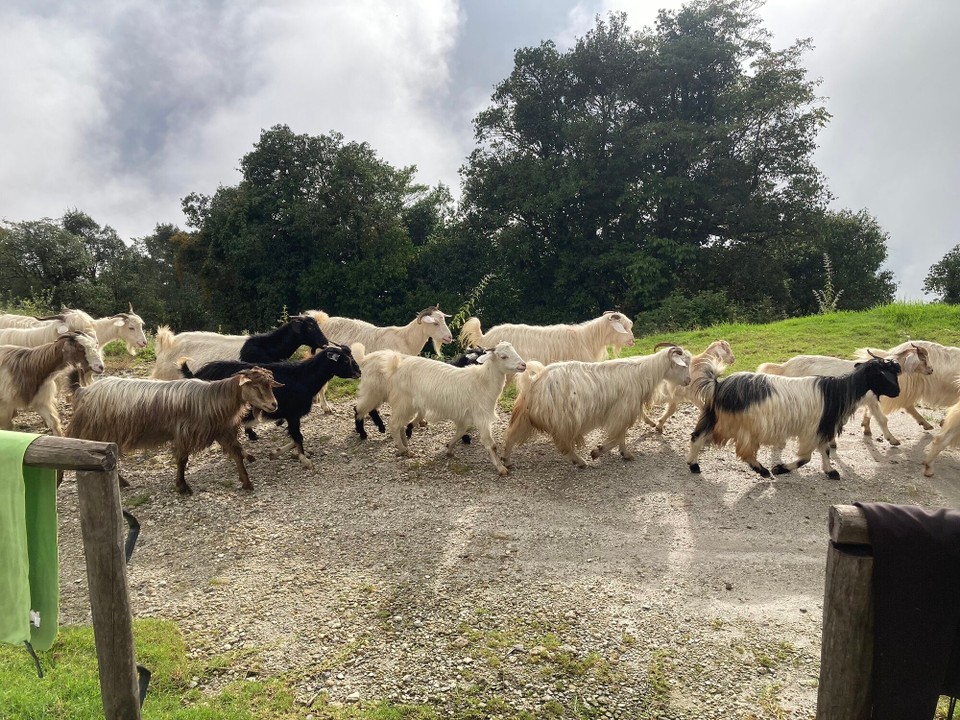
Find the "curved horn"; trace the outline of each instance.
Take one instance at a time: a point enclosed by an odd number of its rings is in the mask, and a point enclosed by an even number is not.
[[[655,351],[663,347],[680,347],[676,343],[668,342],[661,342],[656,344],[653,348]]]
[[[869,349],[867,349],[868,354],[873,358],[876,359],[884,359],[874,353]]]
[[[128,300],[128,304],[129,312],[130,314],[134,314],[134,311],[132,306],[132,302],[129,302]]]

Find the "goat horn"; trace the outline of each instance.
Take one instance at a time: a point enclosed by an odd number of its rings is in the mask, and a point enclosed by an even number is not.
[[[867,351],[869,355],[873,358],[878,359],[882,359],[882,358],[874,353],[869,349]]]
[[[657,350],[663,347],[680,347],[676,343],[668,342],[660,342],[655,345],[653,349]]]

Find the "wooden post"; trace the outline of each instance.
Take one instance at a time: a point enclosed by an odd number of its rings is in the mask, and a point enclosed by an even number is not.
[[[84,548],[104,714],[107,720],[140,720],[137,670],[135,661],[131,611],[123,545],[123,527],[116,468],[117,449],[115,444],[46,436],[41,436],[30,445],[25,455],[24,464],[77,471],[77,487],[82,537]]]
[[[861,511],[856,506],[832,506],[829,515],[830,540],[827,557],[824,598],[821,661],[816,720],[866,720],[870,717],[872,701],[873,626],[872,581],[873,561],[866,521]]]

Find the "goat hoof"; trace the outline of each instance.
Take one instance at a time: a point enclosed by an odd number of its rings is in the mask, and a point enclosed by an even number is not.
[[[836,470],[832,470],[827,473],[828,478],[834,480],[839,480],[840,478],[840,473]]]
[[[701,473],[701,469],[698,463],[690,463],[688,465],[691,473],[695,474],[699,474]]]
[[[177,486],[177,490],[179,494],[184,495],[192,495],[193,493],[192,489],[189,485],[185,484],[181,486]]]
[[[933,477],[934,473],[932,466],[925,462],[923,463],[924,471],[924,477]]]
[[[470,434],[466,434],[462,436],[461,440],[463,444],[471,444],[472,440]]]
[[[899,439],[892,437],[887,439],[890,445],[894,446],[898,446],[902,443]]]
[[[256,456],[250,453],[244,453],[243,459],[248,463],[254,463],[256,460]]]
[[[925,430],[932,430],[933,426],[929,423],[927,422],[923,422],[922,424],[921,422],[921,427]]]
[[[600,448],[601,447],[598,447],[593,449],[590,453],[590,457],[595,460],[595,459],[599,458],[601,453]]]
[[[314,469],[314,465],[313,461],[308,458],[304,455],[301,455],[299,458],[300,463],[305,469],[312,470]]]
[[[246,485],[242,485],[240,489],[244,492],[248,493],[252,493],[254,489],[253,485],[252,484],[248,484]]]
[[[621,454],[624,461],[634,461],[636,457],[634,453],[630,452],[621,453]]]
[[[771,477],[771,472],[765,467],[761,466],[757,468],[754,468],[757,473],[763,478],[767,478]]]
[[[505,466],[500,466],[502,467],[498,467],[498,473],[501,477],[506,476],[509,474],[509,469]]]
[[[655,428],[656,433],[662,435],[664,430],[664,426],[662,425],[656,425]]]
[[[773,467],[771,471],[773,475],[780,475],[789,473],[790,469],[785,466],[785,465],[781,463]]]

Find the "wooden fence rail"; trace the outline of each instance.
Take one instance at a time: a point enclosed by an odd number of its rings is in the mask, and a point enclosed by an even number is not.
[[[41,435],[28,448],[23,459],[26,465],[77,471],[77,488],[81,527],[104,713],[107,720],[140,720],[137,668],[135,661],[131,611],[124,553],[123,525],[116,469],[118,452],[115,444]]]

